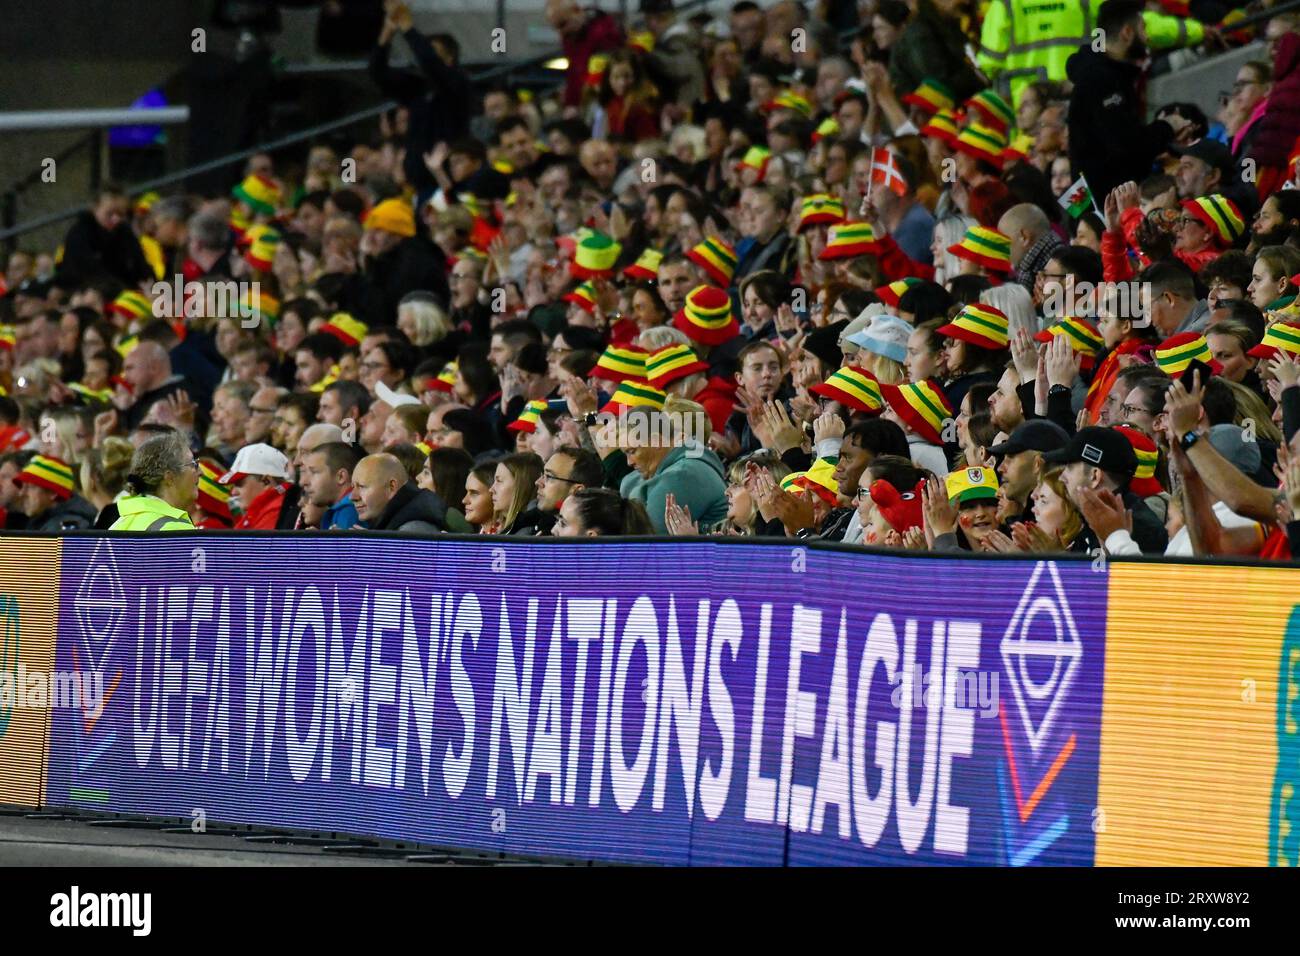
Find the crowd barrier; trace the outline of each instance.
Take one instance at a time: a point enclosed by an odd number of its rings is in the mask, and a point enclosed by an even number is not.
[[[1300,571],[1279,566],[924,556],[785,542],[705,541],[577,542],[279,535],[84,535],[0,538],[0,671],[25,674],[17,699],[0,697],[0,802],[340,833],[530,856],[663,864],[1298,865],[1295,782],[1300,773]],[[53,687],[72,676],[97,689],[70,704]],[[52,674],[43,705],[35,675]]]

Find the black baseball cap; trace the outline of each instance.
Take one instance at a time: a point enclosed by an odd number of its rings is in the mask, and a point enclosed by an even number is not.
[[[1204,162],[1212,168],[1217,168],[1226,175],[1233,171],[1234,165],[1231,151],[1223,144],[1215,140],[1204,137],[1185,147],[1173,147],[1171,151],[1180,156],[1191,156]]]
[[[1044,454],[1044,463],[1051,465],[1066,465],[1077,462],[1085,462],[1105,471],[1131,478],[1137,469],[1136,453],[1128,440],[1118,430],[1101,426],[1090,426],[1079,430],[1063,448]]]
[[[1045,453],[1057,451],[1069,443],[1069,434],[1059,425],[1047,419],[1036,419],[1023,422],[1012,431],[1006,442],[993,446],[989,449],[992,454],[999,457],[1009,454],[1015,454],[1029,450]]]

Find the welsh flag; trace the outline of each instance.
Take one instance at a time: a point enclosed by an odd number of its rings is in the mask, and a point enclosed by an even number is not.
[[[874,148],[872,157],[871,178],[872,183],[882,184],[899,196],[904,196],[907,191],[908,185],[898,166],[893,153],[888,148]]]
[[[1090,209],[1095,209],[1096,205],[1084,175],[1081,175],[1060,197],[1058,201],[1071,217],[1076,219]]]

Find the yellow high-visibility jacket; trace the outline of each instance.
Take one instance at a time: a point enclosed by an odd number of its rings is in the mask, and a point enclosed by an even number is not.
[[[1066,77],[1066,61],[1082,44],[1091,42],[1098,12],[1103,0],[991,0],[982,25],[977,64],[1002,92],[1009,92],[1013,105],[1017,105],[1022,88],[1037,80],[1063,81]],[[1198,21],[1148,10],[1143,13],[1150,48],[1159,50],[1199,44],[1204,38],[1204,26]]]

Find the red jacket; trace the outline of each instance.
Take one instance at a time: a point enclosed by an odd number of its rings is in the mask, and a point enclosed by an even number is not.
[[[886,235],[879,240],[881,250],[877,255],[886,282],[891,282],[908,277],[915,277],[927,280],[934,280],[934,267],[912,260],[898,245],[892,236]]]
[[[1291,149],[1300,135],[1300,35],[1289,33],[1280,37],[1273,65],[1273,83],[1268,97],[1266,110],[1255,131],[1250,154],[1260,167],[1285,169]]]
[[[568,64],[563,101],[564,106],[580,106],[589,60],[592,54],[619,49],[623,44],[623,32],[610,14],[594,10],[588,12],[588,18],[576,35],[562,37],[562,49]]]
[[[234,530],[275,530],[284,501],[284,496],[290,486],[286,481],[267,488],[256,497],[250,507],[239,519],[234,526]]]
[[[1136,240],[1136,231],[1145,217],[1137,207],[1130,207],[1121,214],[1121,233],[1107,230],[1102,233],[1101,246],[1104,280],[1108,282],[1126,281],[1134,277],[1135,272],[1129,255],[1130,251],[1137,260],[1140,269],[1150,264],[1146,256],[1142,254]],[[1173,254],[1195,273],[1220,256],[1225,251],[1214,244],[1197,252],[1189,253],[1175,250]]]
[[[737,384],[715,376],[709,378],[704,388],[693,397],[693,401],[702,405],[709,416],[713,431],[720,434],[725,433],[730,416],[735,412]]]

